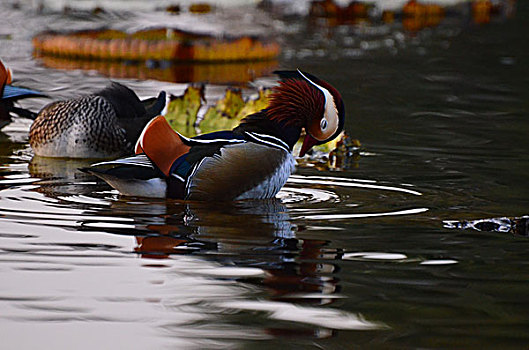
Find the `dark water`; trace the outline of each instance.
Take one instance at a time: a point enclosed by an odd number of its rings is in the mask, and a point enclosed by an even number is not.
[[[282,67],[301,67],[331,82],[342,92],[347,110],[347,130],[364,145],[361,158],[347,170],[331,171],[303,166],[274,200],[225,204],[185,203],[127,198],[75,170],[87,162],[34,158],[27,140],[28,120],[19,119],[0,131],[0,338],[5,349],[184,348],[312,349],[386,348],[526,348],[529,340],[528,238],[508,232],[454,229],[453,221],[523,216],[528,214],[529,126],[529,74],[527,38],[529,8],[520,2],[513,18],[498,18],[486,25],[476,25],[463,14],[445,20],[441,26],[410,34],[398,26],[329,26],[297,20],[283,37],[285,50],[278,64]],[[95,71],[49,69],[31,55],[31,36],[41,28],[97,24],[104,19],[26,12],[1,5],[7,20],[0,25],[0,56],[13,71],[17,83],[47,92],[54,100],[96,90],[106,85],[109,79]],[[155,95],[160,89],[179,94],[186,85],[149,80],[120,80],[133,87],[143,97]],[[23,104],[36,110],[50,100],[32,100]],[[208,95],[217,96],[224,87],[210,85]]]

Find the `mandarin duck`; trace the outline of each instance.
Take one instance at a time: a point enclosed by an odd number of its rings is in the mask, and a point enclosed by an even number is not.
[[[281,81],[273,89],[267,108],[247,116],[233,130],[219,131],[188,138],[174,131],[163,116],[157,116],[146,125],[135,146],[135,156],[97,163],[80,170],[99,177],[123,195],[131,196],[193,200],[216,200],[223,201],[273,198],[283,186],[295,169],[296,162],[292,154],[293,147],[300,138],[303,128],[306,132],[300,152],[301,157],[315,145],[325,143],[337,137],[344,128],[345,111],[340,93],[328,83],[300,70],[294,71],[278,71]]]
[[[29,137],[29,142],[36,155],[47,157],[82,158],[108,158],[133,154],[134,144],[144,127],[152,118],[161,113],[166,104],[166,94],[162,91],[157,97],[141,101],[134,91],[123,85],[113,81],[109,86],[100,91],[90,95],[68,100],[54,102],[44,107],[38,114],[30,128]]]
[[[5,67],[0,59],[0,128],[11,122],[11,113],[14,113],[22,117],[26,117],[34,119],[36,115],[30,111],[19,107],[15,107],[14,103],[22,98],[35,97],[42,97],[46,96],[37,91],[21,87],[11,85],[12,81],[12,77],[11,70]]]

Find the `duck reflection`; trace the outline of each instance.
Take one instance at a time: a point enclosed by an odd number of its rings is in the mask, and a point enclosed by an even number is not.
[[[41,179],[36,183],[40,186],[34,190],[48,196],[53,197],[75,193],[79,195],[88,195],[94,191],[94,181],[92,177],[79,171],[78,168],[87,166],[94,162],[91,160],[81,159],[51,158],[34,156],[28,164],[28,171],[32,178]]]
[[[287,207],[278,199],[259,201],[249,201],[218,203],[169,201],[160,201],[146,202],[132,198],[123,198],[99,213],[104,216],[117,215],[131,215],[134,219],[134,229],[127,232],[135,236],[136,244],[134,251],[145,259],[171,259],[176,255],[198,255],[232,270],[251,268],[264,272],[258,275],[240,275],[230,276],[211,274],[211,278],[232,279],[264,289],[270,302],[295,303],[299,305],[321,305],[331,303],[339,297],[335,295],[339,290],[339,280],[334,274],[338,271],[337,266],[329,262],[337,259],[339,251],[329,248],[329,242],[324,240],[302,239],[296,236],[302,229],[292,222]],[[332,336],[335,332],[324,327],[305,327],[269,328],[264,330],[268,335],[322,338]],[[118,234],[127,234],[126,230],[114,228],[110,225],[106,231]],[[166,266],[160,262],[159,267]],[[146,213],[142,208],[148,208]],[[90,229],[89,225],[84,228]]]
[[[152,217],[135,217],[136,230],[142,230],[144,234],[136,235],[137,246],[134,250],[146,258],[168,258],[173,254],[204,254],[225,266],[252,267],[263,269],[266,273],[264,278],[259,280],[251,279],[247,282],[266,286],[272,299],[277,301],[286,300],[290,302],[325,304],[336,300],[328,296],[338,292],[339,279],[332,275],[337,271],[336,265],[326,262],[337,258],[338,251],[328,248],[329,241],[297,238],[296,233],[300,230],[291,220],[287,209],[279,199],[261,201],[248,201],[229,203],[197,203],[167,202],[166,211],[154,217],[160,222],[152,223]],[[119,201],[113,204],[121,207],[127,203]]]
[[[20,142],[16,142],[12,141],[8,135],[1,131],[0,132],[0,157],[3,158],[7,158],[11,156],[16,152],[21,149],[24,148],[24,144]],[[0,121],[0,126],[2,125]]]

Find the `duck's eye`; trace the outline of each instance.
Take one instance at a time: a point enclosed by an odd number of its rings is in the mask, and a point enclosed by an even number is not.
[[[324,131],[325,131],[328,125],[328,123],[326,119],[324,118],[323,118],[320,123],[321,130]]]

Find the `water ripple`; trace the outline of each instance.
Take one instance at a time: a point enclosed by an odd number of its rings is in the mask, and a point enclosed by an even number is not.
[[[352,219],[378,217],[388,216],[407,215],[418,214],[423,213],[429,210],[428,208],[416,208],[412,209],[402,210],[390,212],[370,213],[361,213],[339,214],[333,214],[311,215],[307,215],[298,217],[295,219],[316,220],[329,220]]]
[[[290,203],[305,202],[309,203],[330,202],[328,201],[339,202],[339,195],[330,191],[326,190],[306,188],[295,188],[286,186],[282,189],[277,196],[282,202],[286,204]]]
[[[372,252],[357,252],[353,253],[345,253],[341,259],[348,260],[376,260],[395,261],[399,261],[406,260],[407,256],[403,254],[399,253],[394,253]]]
[[[418,196],[423,195],[420,192],[408,189],[393,186],[379,185],[373,183],[376,181],[351,179],[334,177],[308,176],[304,176],[294,175],[289,178],[288,183],[299,184],[306,184],[330,186],[351,187],[356,187],[366,189],[382,190],[387,191],[401,192]]]
[[[317,308],[295,305],[290,303],[266,301],[247,301],[241,300],[239,301],[228,301],[219,303],[217,306],[232,309],[255,311],[263,311],[269,313],[269,317],[276,320],[302,323],[335,329],[364,330],[384,329],[388,327],[384,324],[365,320],[362,316],[334,309],[326,308]]]
[[[436,260],[426,260],[420,263],[420,265],[436,266],[451,265],[456,264],[459,262],[457,260],[449,259],[440,259]]]

